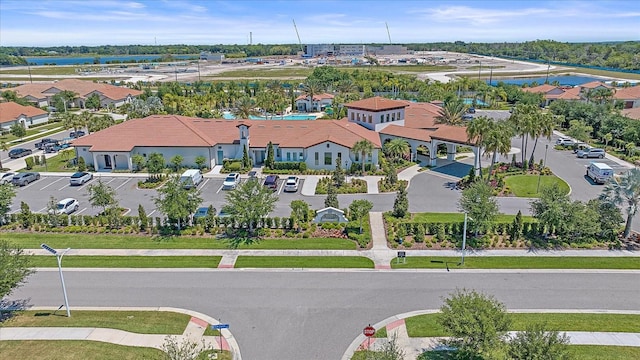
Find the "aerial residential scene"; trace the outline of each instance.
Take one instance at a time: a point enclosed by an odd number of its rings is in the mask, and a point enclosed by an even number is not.
[[[633,1],[400,1],[0,0],[0,359],[16,359],[433,360],[460,359],[561,360],[640,359],[640,5]]]

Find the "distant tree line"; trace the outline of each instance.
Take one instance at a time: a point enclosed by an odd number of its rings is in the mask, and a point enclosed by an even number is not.
[[[418,51],[441,50],[465,53],[471,53],[527,59],[539,61],[548,61],[586,66],[592,66],[628,70],[640,70],[640,41],[585,43],[566,43],[549,40],[536,40],[519,43],[467,43],[460,41],[452,42],[422,43],[406,44],[408,49]],[[244,56],[251,57],[282,55],[295,55],[300,49],[299,44],[285,44],[225,45],[124,45],[78,46],[29,47],[0,47],[0,65],[11,65],[3,55],[9,55],[21,57],[51,55],[53,51],[57,55],[93,54],[106,56],[111,55],[188,54],[197,54],[203,51],[218,52],[226,54],[230,57]]]

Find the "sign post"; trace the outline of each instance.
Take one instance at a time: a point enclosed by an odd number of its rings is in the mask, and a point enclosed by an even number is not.
[[[372,337],[375,335],[376,331],[376,329],[369,324],[369,325],[364,328],[363,330],[363,334],[367,337],[368,341],[367,351],[368,350],[370,350],[371,338]]]
[[[406,251],[398,251],[397,254],[396,263],[399,263],[401,260],[403,264],[406,263]]]
[[[218,323],[220,324],[211,325],[211,329],[220,331],[219,332],[219,337],[220,349],[220,353],[222,353],[223,347],[222,338],[222,334],[221,330],[224,329],[229,329],[229,324]]]
[[[64,299],[64,305],[66,309],[67,317],[71,317],[68,302],[67,294],[61,264],[62,258],[70,249],[69,247],[61,253],[43,243],[41,244],[41,248],[47,251],[56,256],[59,270],[59,274],[62,286],[63,293]]]

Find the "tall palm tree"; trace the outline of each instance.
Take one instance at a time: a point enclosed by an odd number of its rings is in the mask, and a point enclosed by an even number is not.
[[[410,146],[408,142],[403,139],[397,138],[391,140],[384,145],[384,149],[386,154],[392,157],[393,160],[396,161],[401,157],[409,152]]]
[[[363,174],[365,171],[365,164],[366,156],[367,156],[373,152],[374,148],[374,145],[368,140],[364,139],[355,143],[352,148],[352,151],[356,153],[360,153],[361,157],[362,169]]]
[[[490,128],[485,137],[484,136],[485,154],[492,153],[492,155],[488,179],[490,178],[492,171],[497,159],[497,155],[500,154],[504,156],[507,156],[511,148],[511,139],[513,135],[513,129],[509,123],[505,120],[500,120],[495,122],[491,122]]]
[[[461,125],[463,121],[462,117],[466,110],[466,108],[462,100],[456,98],[450,101],[447,101],[439,111],[439,114],[435,118],[436,122],[441,124],[456,125]]]
[[[530,134],[534,131],[535,116],[539,108],[537,105],[517,104],[509,119],[510,122],[514,130],[516,135],[521,137],[522,155],[522,163],[524,164],[527,152],[528,139]]]
[[[81,129],[87,126],[86,118],[78,114],[70,113],[64,113],[62,120],[64,129],[72,129],[76,132]]]
[[[478,163],[480,170],[480,177],[482,177],[482,168],[481,164],[482,152],[482,148],[485,147],[485,139],[487,135],[491,129],[493,125],[493,121],[485,116],[480,116],[475,118],[468,124],[466,129],[467,137],[467,142],[475,144],[478,148]]]
[[[63,100],[64,104],[64,110],[66,113],[67,109],[67,105],[70,101],[71,102],[77,98],[78,94],[70,90],[63,90],[58,93]]]
[[[633,218],[637,213],[640,202],[640,168],[631,169],[621,176],[612,178],[605,186],[599,198],[607,203],[619,206],[624,206],[627,217],[624,232],[623,234],[624,238],[628,238],[631,231],[631,226]]]
[[[325,87],[322,83],[317,80],[311,79],[302,85],[302,91],[305,96],[309,101],[310,107],[307,111],[313,111],[313,100],[314,96],[319,94],[325,91]]]
[[[537,121],[535,125],[533,136],[535,140],[534,144],[529,161],[530,165],[534,159],[534,155],[537,145],[539,138],[542,136],[550,140],[553,133],[553,130],[556,123],[556,119],[554,115],[550,113],[545,113],[538,116]]]
[[[236,101],[235,106],[234,114],[237,119],[247,119],[253,115],[259,115],[257,110],[255,108],[256,104],[252,99],[247,96],[244,96]]]

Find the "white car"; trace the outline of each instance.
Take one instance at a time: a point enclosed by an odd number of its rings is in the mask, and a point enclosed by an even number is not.
[[[556,140],[556,145],[569,146],[576,144],[576,141],[572,139],[568,138],[561,137]]]
[[[58,202],[55,210],[51,209],[49,211],[50,213],[61,214],[69,214],[73,212],[78,210],[79,206],[79,202],[75,199],[71,198],[67,198]]]
[[[299,178],[295,176],[289,176],[286,180],[284,187],[284,191],[287,192],[295,192],[298,190],[299,182]]]
[[[239,182],[239,174],[237,173],[231,173],[229,174],[228,174],[223,183],[223,185],[222,189],[225,190],[230,190],[235,189]]]
[[[93,178],[93,174],[86,172],[76,172],[71,176],[70,180],[70,184],[71,186],[78,185],[82,185],[89,181]]]
[[[5,173],[0,173],[0,184],[11,184],[13,176],[16,174],[11,172],[7,172]]]

